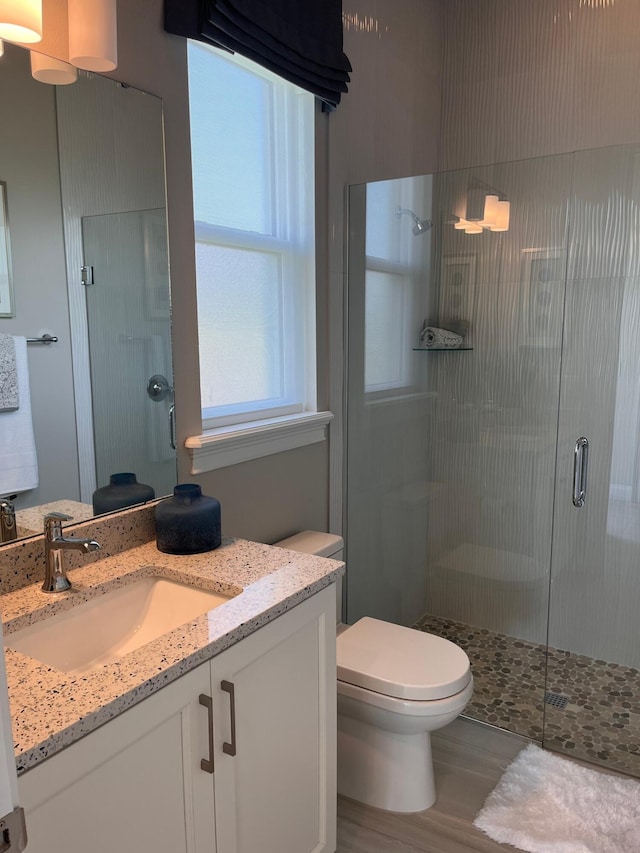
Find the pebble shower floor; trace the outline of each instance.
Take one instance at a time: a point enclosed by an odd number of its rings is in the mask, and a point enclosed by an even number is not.
[[[631,668],[562,651],[440,617],[424,615],[414,627],[446,638],[463,648],[470,658],[474,680],[474,695],[463,716],[494,725],[534,740],[556,751],[640,777],[640,671]]]

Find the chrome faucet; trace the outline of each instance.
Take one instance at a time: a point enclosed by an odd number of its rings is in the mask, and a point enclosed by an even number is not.
[[[57,512],[45,514],[44,522],[45,579],[42,588],[44,592],[51,593],[62,592],[70,589],[71,583],[67,577],[63,559],[63,551],[68,550],[76,550],[88,553],[100,549],[101,545],[96,540],[69,537],[65,539],[62,529],[62,522],[72,520],[71,516]]]
[[[12,501],[17,495],[13,495],[0,499],[0,543],[8,542],[17,539],[17,529],[15,508]]]

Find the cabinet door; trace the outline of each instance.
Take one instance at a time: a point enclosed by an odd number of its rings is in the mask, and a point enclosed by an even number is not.
[[[213,659],[211,664],[214,699],[216,832],[219,853],[315,853],[335,851],[336,749],[335,588],[333,584]],[[235,717],[235,744],[232,735],[232,722]],[[234,694],[235,716],[233,710],[230,689]]]
[[[206,663],[19,778],[19,792],[25,809],[30,853],[141,853],[215,853],[215,827],[213,803],[213,776],[200,768],[200,759],[209,757],[207,709],[199,704],[199,694],[210,694],[210,665]]]

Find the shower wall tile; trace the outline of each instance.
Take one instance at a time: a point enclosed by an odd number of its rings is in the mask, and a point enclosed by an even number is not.
[[[494,9],[496,28],[494,79],[495,95],[498,104],[496,118],[497,129],[494,159],[498,162],[572,150],[576,147],[576,137],[578,118],[576,106],[578,81],[576,72],[575,47],[568,7],[570,0],[543,0],[539,2],[514,4],[508,0],[495,0]]]
[[[436,168],[439,137],[442,56],[441,3],[433,0],[344,0],[343,8],[345,50],[354,68],[349,93],[330,119],[330,144],[333,156],[339,156],[346,184],[433,172]]]
[[[466,166],[495,162],[492,156],[496,137],[496,115],[497,103],[494,90],[494,59],[496,48],[496,23],[493,0],[478,2],[466,0],[449,0],[444,4],[444,44],[441,154],[439,168],[443,170],[462,168]]]
[[[346,189],[349,185],[405,175],[429,174],[437,170],[440,133],[442,56],[442,0],[343,0],[344,46],[354,68],[349,91],[336,111],[319,122],[319,137],[326,150],[328,235],[326,268],[329,274],[328,340],[326,344],[331,356],[328,399],[335,417],[331,427],[330,458],[331,479],[330,526],[336,532],[343,531],[343,489],[345,453],[343,449],[344,413],[344,361],[342,357],[345,335],[344,301],[346,273],[344,251]]]
[[[474,279],[468,317],[472,352],[438,358],[434,380],[437,394],[429,479],[442,484],[440,502],[429,510],[427,612],[539,643],[545,642],[549,571],[552,532],[555,459],[567,249],[567,209],[571,185],[571,156],[556,156],[437,175],[435,197],[442,213],[465,198],[468,188],[479,181],[498,189],[512,201],[512,222],[509,232],[467,235],[446,224],[442,225],[440,267],[437,277],[442,305],[453,283],[447,275],[449,261],[471,257]]]
[[[456,0],[445,4],[445,57],[444,61],[441,169],[525,158],[608,145],[630,143],[640,139],[640,91],[636,83],[640,70],[640,17],[636,0],[617,0],[613,4],[587,3],[582,0],[539,0],[533,3],[515,3],[510,0]]]
[[[429,408],[432,404],[430,398],[416,399],[394,404],[355,402],[356,394],[349,398],[350,437],[348,467],[348,541],[349,545],[348,616],[350,623],[365,615],[411,625],[424,610],[426,580],[424,566],[427,533],[424,522],[434,489],[425,480],[427,451],[430,446],[428,424],[431,419]]]
[[[624,144],[638,141],[640,137],[640,91],[637,82],[640,77],[640,12],[636,0],[617,0],[603,9],[581,8],[573,16],[573,37],[576,43],[576,66],[578,82],[579,148]]]
[[[577,152],[574,159],[571,213],[571,247],[569,257],[568,276],[575,279],[632,276],[640,274],[640,256],[638,243],[640,230],[640,149],[635,145]]]
[[[436,176],[436,206],[435,215],[442,224],[440,236],[444,269],[449,256],[473,255],[475,278],[479,289],[484,283],[501,279],[514,282],[528,274],[532,258],[540,258],[544,251],[556,259],[554,276],[564,279],[566,262],[567,212],[571,188],[572,157],[565,155],[461,170]],[[484,184],[510,200],[511,206],[510,229],[505,233],[467,234],[452,227],[452,214],[465,218],[468,194],[476,183]]]

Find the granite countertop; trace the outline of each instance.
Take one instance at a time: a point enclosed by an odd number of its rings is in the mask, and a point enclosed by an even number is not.
[[[78,501],[63,499],[27,508],[16,510],[16,518],[18,529],[18,537],[42,534],[44,516],[51,512],[59,512],[68,515],[76,522],[87,520],[93,517],[93,508],[90,504],[82,503]]]
[[[81,674],[61,672],[5,646],[5,652],[17,769],[19,774],[41,762],[254,631],[338,579],[344,572],[344,563],[238,539],[224,539],[219,550],[192,556],[173,556],[159,552],[154,541],[69,571],[73,589],[53,596],[44,594],[37,583],[2,595],[0,601],[6,643],[11,632],[145,576],[160,576],[231,596],[224,604],[114,662]]]

